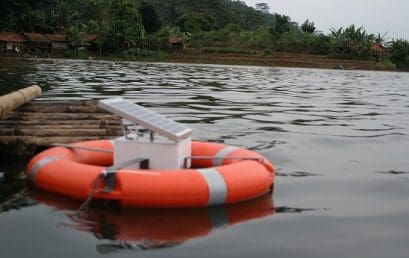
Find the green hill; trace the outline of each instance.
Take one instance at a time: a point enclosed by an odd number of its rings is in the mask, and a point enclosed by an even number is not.
[[[273,23],[274,17],[272,14],[264,13],[246,5],[243,1],[221,0],[145,0],[145,2],[152,4],[155,8],[158,15],[164,24],[169,25],[175,25],[177,18],[188,13],[203,13],[211,15],[216,20],[217,27],[221,28],[230,23],[241,25],[240,28],[253,30],[263,25],[269,26]],[[143,0],[139,0],[138,2],[143,2]]]
[[[114,4],[124,3],[125,7],[127,2],[133,2],[139,5],[143,0],[35,0],[2,0],[0,3],[0,31],[31,32],[38,32],[47,33],[62,32],[72,25],[92,30],[90,23],[101,22],[109,11],[110,6]],[[221,28],[230,23],[240,25],[241,29],[254,30],[264,25],[268,26],[272,25],[274,18],[272,14],[260,11],[248,6],[243,1],[225,0],[144,0],[147,3],[153,5],[163,25],[175,26],[177,18],[183,15],[191,13],[200,14],[204,14],[214,19],[217,28]]]

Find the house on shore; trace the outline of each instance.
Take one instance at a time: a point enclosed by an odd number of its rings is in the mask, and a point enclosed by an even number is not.
[[[0,52],[11,52],[18,53],[22,52],[23,44],[27,41],[25,37],[21,35],[16,33],[6,32],[0,32]]]
[[[27,39],[27,50],[30,52],[35,53],[38,51],[42,52],[40,53],[45,53],[49,52],[50,42],[50,41],[46,35],[38,33],[23,33],[23,34]]]
[[[50,50],[51,54],[56,55],[60,55],[64,53],[69,47],[69,41],[67,37],[63,34],[46,34],[47,37],[50,43]]]
[[[86,35],[85,40],[87,42],[92,43],[90,42],[95,42],[97,40],[98,36],[99,35],[91,34],[90,35]]]
[[[382,44],[380,43],[376,43],[371,46],[372,55],[378,60],[381,61],[385,59],[390,51],[389,49]]]
[[[85,35],[79,45],[73,46],[67,36],[63,34],[51,34],[29,33],[24,33],[20,34],[11,32],[0,32],[0,54],[5,55],[12,53],[16,54],[38,55],[42,56],[45,55],[63,55],[67,50],[74,49],[82,51],[100,51],[99,45],[97,41],[98,35],[91,34],[89,35]]]
[[[184,47],[185,47],[183,38],[175,36],[173,36],[169,38],[169,42],[172,50],[175,51],[179,51],[184,49]]]
[[[98,35],[90,34],[91,35],[86,35],[83,41],[83,45],[82,46],[84,50],[88,51],[97,50],[96,45],[95,43],[98,37]]]

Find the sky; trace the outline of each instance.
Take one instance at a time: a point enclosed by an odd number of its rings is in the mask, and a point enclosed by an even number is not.
[[[403,38],[409,40],[409,0],[243,0],[248,5],[254,7],[256,3],[263,2],[268,3],[270,7],[270,12],[290,16],[292,20],[301,24],[307,19],[314,22],[316,29],[325,33],[329,33],[331,28],[347,27],[352,24],[358,26],[363,26],[367,32],[375,34],[380,33],[382,35],[387,32],[386,38],[390,40],[399,38]]]

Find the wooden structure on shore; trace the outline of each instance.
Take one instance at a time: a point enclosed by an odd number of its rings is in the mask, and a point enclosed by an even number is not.
[[[0,54],[7,55],[16,55],[33,54],[37,55],[41,51],[44,55],[49,53],[59,55],[64,53],[67,49],[77,49],[91,51],[95,51],[97,47],[96,41],[99,36],[94,34],[86,35],[81,39],[79,46],[75,47],[70,44],[70,41],[65,34],[51,34],[29,33],[20,33],[22,34],[11,32],[0,32]]]
[[[113,138],[122,135],[122,129],[119,117],[97,107],[97,101],[44,101],[34,100],[6,114],[0,119],[0,156],[15,159],[25,159],[30,158],[36,153],[56,143],[70,143],[78,141]]]
[[[21,34],[4,32],[0,32],[0,53],[4,51],[7,52],[20,52],[21,47],[23,46],[26,41],[27,43],[27,39],[23,36]]]

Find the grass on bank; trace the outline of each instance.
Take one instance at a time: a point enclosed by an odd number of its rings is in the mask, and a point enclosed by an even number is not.
[[[133,48],[125,50],[116,55],[105,55],[101,56],[96,52],[88,52],[81,50],[69,50],[64,53],[64,58],[82,59],[85,60],[90,59],[99,60],[126,61],[171,62],[221,64],[233,65],[279,66],[288,67],[300,67],[317,68],[332,69],[338,64],[342,64],[347,69],[374,70],[384,70],[393,71],[397,70],[396,65],[388,60],[381,62],[344,59],[332,59],[327,56],[317,55],[310,55],[280,52],[272,53],[271,49],[266,49],[263,51],[235,48],[219,48],[209,48],[195,49],[186,49],[182,51],[171,52],[158,50],[151,50],[139,48]]]
[[[203,47],[202,50],[205,53],[209,53],[228,54],[237,54],[252,55],[256,55],[257,53],[257,51],[248,49],[237,48],[223,47]]]

